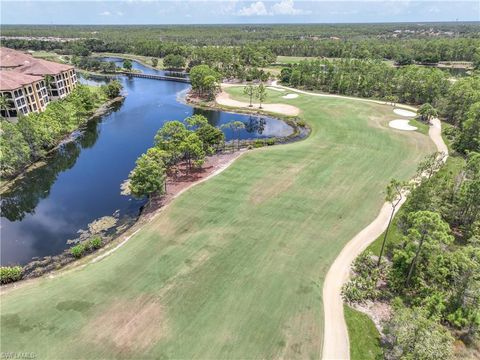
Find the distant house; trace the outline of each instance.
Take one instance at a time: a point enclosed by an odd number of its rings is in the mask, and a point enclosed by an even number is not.
[[[1,116],[7,118],[15,118],[20,114],[43,111],[49,101],[65,97],[74,89],[77,84],[77,77],[73,66],[34,58],[30,55],[25,53],[4,47],[0,47],[0,94],[9,102],[9,109],[1,109]]]

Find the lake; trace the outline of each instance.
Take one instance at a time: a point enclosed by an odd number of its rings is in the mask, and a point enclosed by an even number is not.
[[[122,195],[120,188],[135,164],[135,159],[153,145],[154,134],[166,121],[183,119],[197,113],[205,115],[213,126],[218,126],[233,121],[243,121],[247,127],[239,133],[241,139],[287,136],[293,132],[292,128],[282,121],[272,118],[196,109],[183,103],[179,98],[189,90],[189,84],[121,76],[120,80],[127,96],[124,102],[110,113],[95,121],[89,122],[84,130],[77,132],[46,160],[46,164],[30,172],[22,179],[17,180],[9,190],[2,195],[1,204],[2,211],[0,236],[1,262],[3,266],[17,264],[23,265],[35,258],[56,255],[72,245],[70,241],[78,238],[97,219],[106,217],[115,218],[118,224],[130,224],[137,216],[144,201]],[[162,73],[133,61],[134,68],[147,73]],[[227,140],[233,139],[233,133],[228,129],[223,129]],[[83,83],[100,84],[98,80],[84,79]],[[119,63],[120,59],[108,59]]]

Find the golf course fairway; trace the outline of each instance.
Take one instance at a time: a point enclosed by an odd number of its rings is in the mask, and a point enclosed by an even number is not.
[[[300,142],[248,151],[223,172],[185,192],[138,232],[122,247],[102,260],[50,277],[43,277],[4,291],[1,297],[1,352],[34,353],[38,359],[140,358],[163,359],[212,359],[319,358],[322,350],[323,328],[322,285],[329,267],[344,245],[360,230],[374,219],[384,201],[384,188],[391,178],[405,180],[414,175],[418,161],[436,149],[428,137],[416,131],[406,132],[389,128],[387,123],[396,117],[391,106],[343,99],[316,97],[304,94],[292,99],[284,99],[285,92],[268,90],[267,102],[293,105],[301,110],[300,116],[312,127],[311,136]],[[232,98],[245,101],[241,86],[227,89]]]

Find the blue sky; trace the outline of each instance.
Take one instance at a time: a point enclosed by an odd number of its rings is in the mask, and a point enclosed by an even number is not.
[[[480,0],[467,1],[403,0],[339,1],[315,0],[263,0],[256,1],[226,0],[222,1],[178,0],[163,1],[147,0],[92,0],[82,1],[66,0],[62,1],[40,0],[2,0],[1,5],[1,24],[202,24],[235,23],[325,23],[348,22],[413,22],[436,21],[480,21]]]

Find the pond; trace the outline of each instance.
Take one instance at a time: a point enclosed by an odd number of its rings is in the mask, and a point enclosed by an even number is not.
[[[294,130],[282,121],[270,118],[196,109],[181,102],[179,97],[187,92],[190,85],[183,83],[121,76],[120,80],[127,95],[125,101],[110,113],[95,121],[89,122],[85,129],[77,132],[45,161],[45,165],[31,171],[23,178],[18,179],[9,190],[2,195],[1,204],[2,213],[0,247],[2,265],[25,264],[34,258],[55,255],[71,246],[71,240],[77,239],[96,219],[103,218],[109,225],[114,218],[117,224],[133,222],[144,202],[121,194],[121,185],[127,178],[139,155],[153,145],[154,135],[164,122],[171,120],[181,120],[195,113],[204,114],[212,125],[217,126],[233,121],[243,121],[247,129],[240,131],[240,138],[262,138],[274,136],[287,136]],[[149,73],[162,73],[134,62],[134,68]],[[231,130],[225,129],[226,140],[234,139]],[[98,84],[97,80],[89,79],[88,84]],[[99,226],[101,222],[95,222],[93,226]]]

